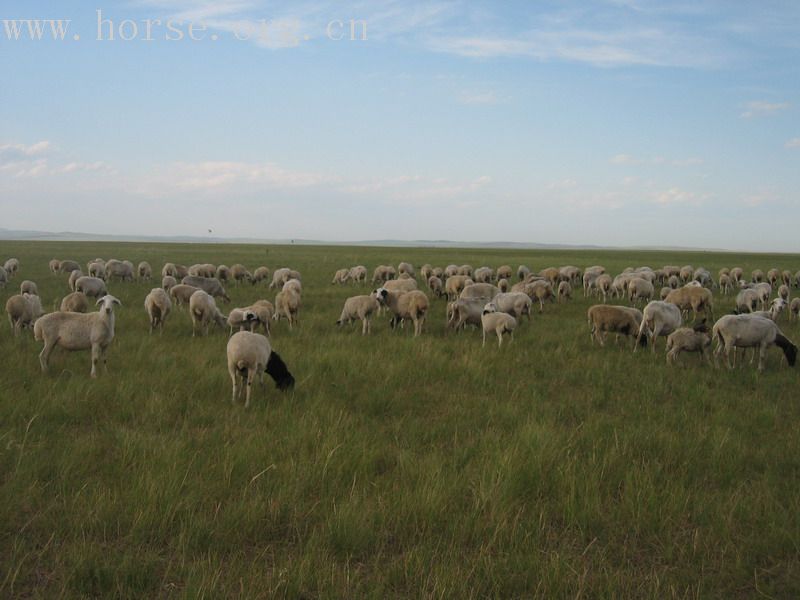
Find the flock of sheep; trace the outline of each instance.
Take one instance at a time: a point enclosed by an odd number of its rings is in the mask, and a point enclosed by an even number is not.
[[[602,266],[547,268],[537,272],[520,265],[515,273],[509,265],[493,268],[451,265],[443,268],[427,264],[417,269],[404,261],[397,266],[381,265],[375,268],[370,281],[364,265],[337,270],[331,284],[377,285],[371,293],[347,297],[337,325],[361,321],[363,335],[370,334],[372,317],[388,311],[392,328],[412,324],[414,337],[421,335],[434,298],[445,299],[447,327],[457,331],[473,325],[482,331],[484,346],[488,335],[496,335],[501,348],[505,334],[511,336],[524,316],[529,320],[535,303],[543,313],[545,302],[568,302],[576,287],[582,287],[584,297],[602,298],[603,303],[590,307],[587,313],[591,339],[604,346],[606,333],[634,337],[634,350],[649,343],[655,353],[658,337],[666,335],[667,363],[674,362],[681,352],[698,352],[710,362],[709,350],[713,340],[718,341],[715,358],[724,353],[729,367],[734,367],[737,348],[753,348],[759,355],[758,369],[763,371],[765,352],[772,344],[781,348],[789,365],[794,365],[798,348],[783,334],[776,323],[787,308],[790,320],[799,318],[800,297],[790,301],[791,287],[800,287],[800,273],[771,269],[766,273],[756,269],[747,280],[741,268],[721,269],[716,280],[703,268],[668,266],[655,270],[648,267],[630,268],[613,278]],[[270,322],[286,318],[290,329],[296,324],[301,306],[302,285],[300,272],[285,267],[271,271],[262,265],[252,273],[242,265],[195,264],[189,267],[169,262],[161,269],[161,286],[153,288],[143,301],[151,332],[162,329],[174,307],[188,306],[194,335],[207,335],[212,323],[229,331],[227,358],[234,402],[246,387],[245,406],[249,405],[252,382],[266,371],[283,391],[294,386],[294,378],[269,342]],[[49,266],[52,273],[67,275],[71,292],[62,299],[59,310],[45,315],[35,281],[21,281],[19,294],[9,297],[5,307],[14,335],[29,327],[44,346],[39,356],[43,372],[47,371],[50,354],[57,346],[70,350],[91,350],[91,376],[96,378],[99,362],[106,364],[106,352],[114,337],[114,307],[122,303],[107,291],[111,281],[150,281],[154,273],[149,263],[97,259],[87,262],[85,275],[77,261],[52,259]],[[224,285],[267,282],[276,293],[274,304],[264,299],[222,313],[215,302],[230,302]],[[724,315],[709,328],[708,321],[714,319],[714,289],[725,295],[737,290],[735,314]],[[0,289],[19,273],[19,260],[11,258],[0,269]],[[607,303],[611,298],[629,302],[631,306]],[[90,299],[100,307],[97,312],[89,312]],[[683,326],[691,312],[693,325]],[[428,291],[420,289],[419,279]]]

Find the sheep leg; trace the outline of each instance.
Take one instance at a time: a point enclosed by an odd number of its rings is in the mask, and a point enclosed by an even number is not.
[[[91,361],[92,365],[90,374],[92,378],[97,378],[97,365],[100,359],[100,348],[98,344],[94,344],[91,349]]]
[[[766,352],[767,347],[765,343],[762,343],[759,348],[759,354],[758,371],[763,373],[764,369],[764,363]],[[754,351],[755,353],[755,348]]]
[[[496,330],[496,331],[498,338],[498,348],[501,348],[502,346],[503,335],[503,331],[502,327],[501,327]]]
[[[238,375],[235,365],[233,368],[229,368],[229,374],[231,378],[232,384],[232,392],[231,403],[235,404],[238,393]]]
[[[46,339],[43,349],[39,355],[40,365],[43,373],[47,373],[48,369],[49,361],[50,354],[57,344],[57,339],[52,342]]]
[[[250,404],[253,380],[255,376],[254,370],[249,367],[247,372],[246,389],[246,393],[245,408],[248,408]]]
[[[487,330],[483,329],[482,342],[482,348],[485,347],[486,339],[486,331]]]

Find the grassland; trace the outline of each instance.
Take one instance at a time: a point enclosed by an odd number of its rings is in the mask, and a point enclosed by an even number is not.
[[[537,251],[1,242],[0,257],[18,256],[22,272],[0,295],[3,303],[23,278],[35,279],[48,309],[67,292],[66,277],[49,274],[47,262],[54,257],[85,261],[96,256],[149,260],[157,270],[166,260],[294,267],[304,274],[301,326],[289,334],[285,321],[274,329],[273,342],[299,382],[292,394],[256,388],[250,410],[229,404],[230,384],[225,367],[225,333],[193,340],[187,313],[174,313],[162,336],[149,336],[142,302],[150,283],[112,284],[109,289],[122,300],[107,376],[90,380],[88,353],[54,353],[49,377],[39,374],[38,345],[29,335],[15,341],[6,325],[0,333],[0,597],[246,597],[335,598],[604,597],[791,598],[800,596],[800,411],[797,370],[780,364],[780,351],[771,350],[766,372],[712,370],[686,355],[678,368],[666,368],[663,356],[590,345],[585,313],[590,303],[579,295],[570,305],[550,305],[521,326],[511,346],[480,348],[480,333],[448,334],[444,326],[444,302],[435,299],[424,336],[416,340],[378,320],[366,340],[357,326],[340,331],[333,325],[351,288],[329,285],[334,270],[342,266],[412,263],[532,266],[604,264],[612,273],[636,265],[691,264],[715,271],[721,266],[800,269],[800,256],[590,251]],[[232,287],[233,307],[273,294],[264,288]],[[800,341],[800,326],[783,323],[786,335]],[[730,310],[733,300],[717,298],[718,313]]]

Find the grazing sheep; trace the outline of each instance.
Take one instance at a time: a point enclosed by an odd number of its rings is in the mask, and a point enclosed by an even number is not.
[[[62,260],[60,263],[60,271],[62,274],[66,274],[70,273],[75,270],[80,270],[80,265],[76,261],[70,260]]]
[[[208,335],[209,326],[212,322],[216,323],[219,327],[225,329],[227,322],[227,317],[220,312],[216,305],[214,298],[202,289],[199,289],[192,294],[189,300],[189,309],[192,320],[192,336],[195,337],[198,328],[202,328],[204,337]]]
[[[576,285],[581,282],[582,273],[579,268],[570,265],[568,266],[564,266],[559,268],[559,280],[568,282],[572,285]]]
[[[91,350],[91,378],[97,378],[97,366],[101,359],[107,372],[107,350],[114,338],[115,318],[113,306],[122,304],[118,299],[110,295],[107,295],[97,301],[100,311],[86,314],[69,312],[55,312],[39,317],[34,326],[35,339],[44,342],[44,347],[39,356],[42,372],[47,373],[50,354],[57,345],[69,351]]]
[[[636,277],[630,280],[628,284],[628,293],[630,302],[635,305],[640,301],[645,302],[649,302],[652,298],[654,294],[654,287],[652,283],[644,279]]]
[[[232,277],[231,269],[226,265],[222,264],[217,266],[214,276],[222,283],[226,283],[230,281]]]
[[[106,284],[102,279],[86,276],[81,276],[75,283],[74,291],[82,292],[88,297],[101,298],[107,294]]]
[[[682,283],[686,283],[692,279],[694,273],[694,269],[691,265],[687,265],[680,268],[679,277]]]
[[[150,281],[152,277],[152,268],[150,264],[146,261],[141,261],[137,267],[137,271],[138,277],[140,281]]]
[[[331,283],[333,285],[337,284],[342,285],[346,283],[349,277],[349,269],[345,268],[337,270],[334,275],[333,279]]]
[[[211,278],[216,276],[216,266],[212,264],[208,263],[199,264],[191,265],[188,269],[188,276]]]
[[[379,302],[388,307],[393,314],[391,325],[393,329],[406,320],[411,320],[414,325],[414,337],[421,335],[429,305],[428,297],[422,292],[417,290],[401,293],[388,290],[383,287],[375,290],[372,294]]]
[[[162,277],[171,276],[177,278],[177,272],[176,265],[170,262],[166,262],[162,268]]]
[[[735,301],[735,309],[737,313],[750,313],[756,310],[756,308],[760,300],[759,296],[756,290],[752,289],[742,289],[737,295]]]
[[[445,283],[445,290],[448,300],[454,300],[459,297],[460,294],[467,285],[473,284],[472,279],[461,275],[453,275],[448,278]]]
[[[388,265],[379,265],[374,269],[372,279],[371,281],[374,283],[381,282],[386,282],[395,278],[397,273],[395,267]]]
[[[184,305],[188,305],[191,297],[199,288],[194,286],[183,284],[177,284],[170,288],[169,294],[179,308]]]
[[[696,320],[700,312],[702,312],[711,319],[713,319],[713,296],[711,291],[698,285],[688,285],[687,285],[672,291],[667,297],[665,301],[676,305],[682,311],[688,313],[689,309],[693,311]]]
[[[666,301],[652,301],[648,303],[643,312],[643,316],[637,338],[640,345],[646,345],[640,342],[644,336],[650,337],[652,345],[652,352],[655,354],[658,336],[667,336],[681,326],[682,322],[681,311],[679,307],[668,300]]]
[[[662,287],[660,293],[660,300],[664,301],[673,290],[672,288],[668,287]]]
[[[444,274],[445,280],[458,275],[458,266],[454,264],[451,264],[444,268]]]
[[[176,279],[172,276],[163,276],[161,286],[165,291],[169,292],[173,287],[177,285]]]
[[[583,275],[583,291],[584,297],[588,297],[589,295],[593,295],[598,289],[597,282],[602,274],[592,271],[586,270]],[[609,276],[608,280],[610,285],[611,280]]]
[[[293,270],[285,267],[277,269],[273,272],[273,279],[269,286],[270,289],[280,289],[285,283],[291,279],[301,279],[299,272]]]
[[[731,353],[737,348],[759,348],[758,372],[762,372],[767,348],[773,345],[779,346],[783,351],[789,365],[794,366],[797,354],[797,347],[789,339],[784,336],[776,324],[771,320],[755,315],[724,315],[713,326],[713,338],[717,340],[718,344],[715,354],[715,361],[724,350],[728,368],[732,370]]]
[[[361,265],[358,265],[351,268],[348,273],[348,278],[352,281],[354,285],[357,283],[367,283],[367,270],[365,266]]]
[[[427,282],[428,287],[432,293],[436,295],[436,297],[442,297],[444,294],[444,285],[442,281],[439,277],[432,275],[428,277]]]
[[[751,282],[756,283],[760,283],[764,281],[765,277],[764,272],[760,269],[756,269],[751,272]]]
[[[491,283],[494,279],[494,273],[492,269],[488,267],[483,266],[476,269],[474,273],[473,280],[477,283]]]
[[[339,327],[346,323],[350,323],[358,319],[362,321],[362,335],[366,335],[370,333],[371,329],[371,317],[378,311],[380,307],[378,300],[372,295],[360,295],[351,297],[346,300],[340,317],[336,323]]]
[[[58,259],[53,259],[49,261],[49,267],[50,271],[54,274],[56,274],[60,272],[61,261]]]
[[[742,280],[744,273],[743,269],[740,267],[735,267],[730,270],[730,275],[733,281],[737,283]]]
[[[414,278],[410,275],[407,273],[400,273],[397,278],[397,279],[402,280],[413,280]]]
[[[778,290],[778,296],[785,301],[789,301],[790,294],[790,290],[789,286],[785,284],[781,284]]]
[[[707,352],[710,348],[712,340],[710,335],[710,331],[704,319],[702,322],[692,327],[682,327],[673,332],[667,337],[666,348],[667,352],[666,357],[667,364],[674,364],[681,352],[699,352],[701,361],[705,359],[710,365],[711,361],[710,355]]]
[[[501,293],[505,293],[509,291],[510,287],[509,281],[505,278],[500,278],[497,283],[497,286]]]
[[[23,280],[20,285],[20,294],[28,293],[29,294],[38,296],[39,295],[38,291],[38,287],[36,283],[32,281],[28,280]]]
[[[39,296],[27,293],[24,293],[11,296],[7,301],[5,308],[8,316],[10,327],[16,337],[22,329],[32,327],[34,323],[43,313],[41,302]]]
[[[543,281],[534,281],[525,286],[524,291],[534,302],[538,302],[540,306],[539,312],[542,313],[545,300],[554,301],[555,297],[552,286],[549,282]]]
[[[105,262],[101,261],[95,261],[90,263],[87,267],[87,271],[88,275],[94,277],[105,280],[107,276]]]
[[[417,290],[418,286],[415,279],[397,279],[395,280],[391,280],[384,283],[383,287],[390,291],[405,292]]]
[[[87,313],[89,306],[88,299],[85,294],[78,292],[73,292],[62,299],[59,310],[62,312],[68,312]]]
[[[479,297],[474,299],[458,299],[447,304],[447,326],[458,331],[470,324],[479,328],[482,324],[481,318],[485,304],[484,300]]]
[[[258,322],[253,325],[253,332],[257,329],[260,324],[264,331],[264,335],[269,336],[269,323],[275,314],[275,306],[268,300],[257,300],[250,305],[244,308],[251,311],[258,317]]]
[[[521,281],[526,279],[531,273],[531,272],[530,268],[524,265],[520,265],[517,270],[518,279]]]
[[[227,323],[230,328],[229,336],[234,334],[234,329],[241,331],[246,329],[252,331],[255,326],[259,321],[259,319],[255,312],[247,308],[234,308],[231,309],[227,318]]]
[[[465,264],[458,267],[458,273],[456,274],[472,278],[474,270],[472,266],[468,264]]]
[[[636,337],[642,320],[642,312],[637,309],[620,306],[601,304],[590,307],[587,312],[588,323],[590,327],[590,338],[593,344],[596,339],[600,346],[605,346],[605,334],[608,332],[615,333],[618,340],[620,334],[633,337],[644,347],[647,343],[647,337],[640,338]]]
[[[733,289],[733,281],[729,274],[722,273],[719,277],[719,287],[721,291],[724,295],[728,295]]]
[[[19,263],[18,259],[14,258],[10,258],[6,260],[3,266],[7,274],[9,279],[15,277],[18,271],[19,267]]]
[[[532,301],[530,297],[523,292],[512,292],[510,293],[499,293],[491,299],[491,303],[495,308],[496,311],[506,313],[511,315],[518,319],[527,314],[529,322],[531,317],[531,310]]]
[[[422,281],[427,281],[429,277],[433,275],[433,266],[427,263],[420,268],[420,277],[424,280]]]
[[[71,271],[68,280],[68,284],[71,290],[75,292],[75,285],[78,279],[84,276],[84,275],[80,269],[75,270]]]
[[[301,306],[301,296],[296,290],[290,287],[277,293],[275,301],[275,311],[273,319],[279,322],[281,318],[286,318],[289,324],[290,331],[297,322],[299,310]]]
[[[538,274],[552,285],[555,288],[558,282],[560,274],[559,269],[554,267],[550,267],[540,271]]]
[[[235,403],[241,392],[240,380],[244,380],[246,387],[245,408],[249,407],[253,381],[257,376],[261,382],[265,371],[270,376],[279,390],[284,391],[292,389],[296,381],[279,355],[273,351],[267,338],[259,334],[245,331],[241,331],[234,334],[229,340],[226,348],[228,371],[232,381],[232,403]]]
[[[224,302],[230,302],[230,299],[220,281],[214,277],[186,276],[180,282],[185,285],[190,285],[203,290],[215,298],[219,298]]]
[[[797,320],[800,315],[800,297],[796,297],[791,301],[789,314],[790,320]]]
[[[772,291],[772,286],[767,282],[759,282],[754,285],[752,289],[754,289],[758,294],[759,298],[762,308],[762,310],[766,310],[768,303],[769,303]]]
[[[245,281],[252,283],[253,278],[251,273],[247,270],[245,266],[241,264],[235,264],[230,267],[230,272],[237,286],[238,285]]]
[[[503,335],[508,333],[513,342],[513,333],[517,325],[516,319],[511,315],[504,312],[498,312],[496,307],[492,302],[485,305],[481,318],[482,330],[483,338],[482,347],[485,347],[487,333],[495,332],[498,338],[498,348],[502,348],[502,343]]]
[[[791,287],[792,283],[793,277],[790,271],[786,270],[783,270],[781,276],[782,283],[788,287]]]
[[[498,280],[502,279],[506,279],[508,280],[512,278],[513,271],[510,265],[503,265],[499,267],[498,266],[496,274]]]
[[[112,259],[106,262],[106,270],[107,278],[110,282],[115,277],[121,281],[134,281],[134,271],[132,263],[128,261],[121,261],[114,259]]]
[[[292,290],[298,294],[298,295],[302,293],[302,285],[300,280],[295,279],[291,279],[284,283],[282,287],[282,291]]]
[[[464,287],[459,296],[461,298],[484,298],[486,303],[493,298],[499,293],[500,293],[499,288],[491,284],[485,283],[474,283]]]
[[[445,277],[444,269],[440,267],[434,267],[432,270],[432,275],[440,278],[444,283]]]
[[[405,274],[409,275],[412,279],[416,277],[415,270],[412,264],[405,262],[400,262],[397,268],[397,274]]]
[[[777,285],[780,280],[781,276],[781,272],[777,268],[773,268],[768,270],[766,278],[772,287],[777,287]]]
[[[153,288],[146,297],[144,303],[144,307],[149,317],[150,329],[150,334],[152,334],[154,328],[158,327],[161,333],[163,333],[163,328],[166,320],[171,310],[172,304],[166,291],[162,288]]]
[[[571,284],[567,281],[561,281],[558,286],[557,291],[558,302],[566,302],[572,298],[572,289]]]
[[[602,296],[604,304],[608,299],[608,297],[612,295],[612,290],[613,280],[610,275],[606,274],[602,274],[596,278],[595,284],[597,289]]]
[[[781,298],[775,298],[771,304],[769,310],[755,311],[748,314],[760,316],[767,318],[773,321],[777,321],[781,312],[788,307],[788,303]]]
[[[270,270],[265,266],[260,266],[254,271],[253,276],[253,286],[261,282],[269,279],[270,274]]]

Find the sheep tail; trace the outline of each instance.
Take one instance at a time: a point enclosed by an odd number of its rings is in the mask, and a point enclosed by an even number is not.
[[[289,371],[286,365],[277,352],[272,351],[268,360],[265,371],[275,381],[277,389],[284,391],[294,388],[295,380]]]
[[[781,348],[790,366],[794,366],[796,362],[798,348],[787,338],[778,332],[775,341],[776,345]]]

